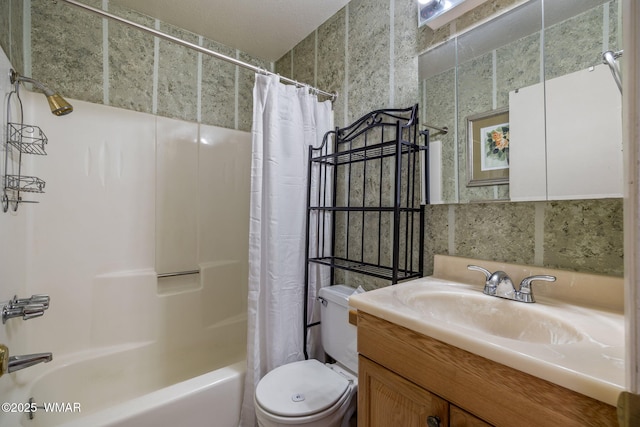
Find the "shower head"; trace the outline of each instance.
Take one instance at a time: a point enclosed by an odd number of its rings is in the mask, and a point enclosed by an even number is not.
[[[71,113],[73,109],[72,105],[66,101],[63,97],[40,82],[34,79],[20,75],[12,69],[10,71],[10,80],[12,84],[23,82],[30,83],[36,88],[43,92],[47,99],[52,113],[57,116],[65,115]]]

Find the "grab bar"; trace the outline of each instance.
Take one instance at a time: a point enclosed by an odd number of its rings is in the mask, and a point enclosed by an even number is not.
[[[187,271],[176,272],[166,273],[162,273],[157,275],[158,278],[162,278],[179,276],[188,275],[198,274],[201,272],[198,270],[191,270]]]

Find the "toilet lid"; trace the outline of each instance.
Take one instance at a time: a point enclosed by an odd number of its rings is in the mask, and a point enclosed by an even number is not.
[[[256,389],[255,397],[259,405],[267,411],[276,415],[291,417],[306,416],[320,412],[330,407],[338,401],[348,389],[350,382],[344,377],[315,359],[291,363],[278,367],[267,374],[261,379]]]

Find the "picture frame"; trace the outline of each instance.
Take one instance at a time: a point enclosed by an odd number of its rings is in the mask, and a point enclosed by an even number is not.
[[[467,156],[467,187],[479,186],[509,184],[509,111],[506,107],[467,117],[467,135],[468,139]]]

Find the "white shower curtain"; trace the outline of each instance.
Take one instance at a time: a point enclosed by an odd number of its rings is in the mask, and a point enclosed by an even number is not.
[[[254,408],[254,391],[259,380],[269,371],[281,365],[303,359],[303,321],[305,254],[305,240],[308,145],[319,146],[325,133],[332,128],[332,111],[330,101],[320,102],[306,89],[280,83],[278,76],[255,75],[253,116],[250,217],[247,368],[240,427],[254,427],[256,423]],[[315,289],[312,289],[311,298],[315,297]]]

